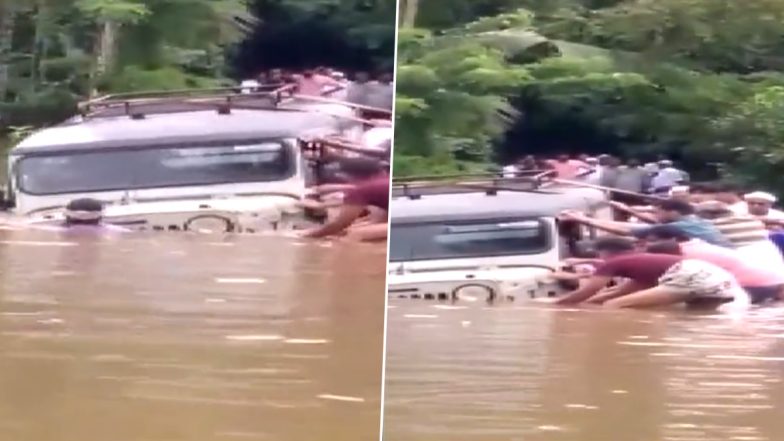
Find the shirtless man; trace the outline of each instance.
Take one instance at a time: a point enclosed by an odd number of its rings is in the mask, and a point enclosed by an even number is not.
[[[337,215],[323,226],[305,233],[303,237],[314,238],[323,238],[345,234],[350,238],[362,241],[381,241],[387,238],[388,228],[386,216],[389,202],[390,178],[387,173],[381,173],[375,177],[355,184],[346,184],[342,204]],[[360,222],[363,214],[369,211],[372,217],[364,222]]]

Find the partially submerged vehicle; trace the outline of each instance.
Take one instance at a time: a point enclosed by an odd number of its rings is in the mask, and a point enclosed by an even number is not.
[[[606,218],[612,216],[605,192],[599,189],[544,180],[541,176],[514,178],[460,177],[396,180],[393,187],[388,283],[390,296],[439,300],[486,300],[547,297],[556,296],[562,289],[547,276],[560,269],[563,260],[574,255],[581,242],[597,235],[592,229],[569,224],[561,224],[557,217],[563,210],[578,210],[595,217]]]
[[[100,98],[82,104],[79,115],[64,123],[38,131],[13,148],[9,154],[5,204],[12,213],[34,223],[59,222],[63,207],[71,200],[82,198],[99,199],[107,204],[105,214],[108,222],[138,230],[194,230],[216,232],[253,232],[297,228],[305,216],[299,204],[308,187],[318,183],[320,139],[336,136],[358,141],[370,122],[362,118],[363,108],[327,99],[294,95],[288,87],[260,92],[242,93],[232,89],[222,89],[117,95]],[[377,119],[380,110],[370,108]]]

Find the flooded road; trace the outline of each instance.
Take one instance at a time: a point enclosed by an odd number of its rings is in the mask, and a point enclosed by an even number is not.
[[[111,440],[115,441],[366,440],[378,438],[384,300],[385,246],[305,243],[283,238],[252,237],[230,238],[163,234],[108,240],[63,238],[47,233],[0,232],[0,391],[0,440],[41,441]]]
[[[747,318],[677,312],[566,310],[551,306],[524,303],[489,308],[474,304],[439,306],[420,300],[389,300],[384,441],[726,441],[778,441],[784,439],[784,384],[784,309],[771,308],[749,312]]]

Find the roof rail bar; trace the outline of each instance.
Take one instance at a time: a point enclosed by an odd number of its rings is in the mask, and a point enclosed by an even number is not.
[[[248,93],[237,93],[243,88],[237,87],[138,92],[106,95],[98,98],[85,101],[78,104],[79,114],[84,118],[96,118],[109,111],[121,108],[125,115],[132,115],[135,107],[147,106],[146,112],[137,113],[168,113],[180,111],[176,106],[212,108],[218,109],[223,108],[255,108],[260,109],[277,108],[286,96],[293,95],[294,86],[290,85],[282,86],[268,86],[268,90]],[[174,106],[175,110],[167,109],[165,105]],[[117,116],[115,112],[107,116]]]
[[[369,106],[357,104],[351,102],[333,99],[331,98],[297,94],[292,94],[285,100],[290,101],[296,100],[303,101],[310,101],[315,103],[328,104],[335,104],[349,107],[361,113],[368,113],[376,115],[383,115],[387,119],[391,120],[392,116],[392,110]]]
[[[594,189],[604,191],[608,193],[632,196],[646,200],[657,201],[664,201],[666,198],[654,195],[641,193],[619,189],[577,181],[564,179],[553,178],[543,183],[544,187],[553,184],[558,184],[584,188]]]
[[[403,196],[418,200],[423,194],[441,194],[458,193],[462,190],[471,191],[483,191],[488,195],[497,195],[498,191],[547,194],[555,194],[554,192],[541,189],[541,182],[536,179],[537,175],[509,178],[500,177],[494,173],[487,173],[483,174],[472,174],[398,178],[393,180],[393,192],[403,190]],[[420,192],[412,193],[416,190]]]
[[[239,93],[241,86],[218,88],[136,92],[106,95],[79,103],[78,107],[79,115],[83,118],[93,118],[108,117],[121,115],[130,116],[135,115],[173,113],[190,110],[211,109],[228,113],[233,109],[261,110],[270,109],[285,111],[302,111],[307,109],[291,107],[291,103],[304,102],[341,105],[354,109],[358,117],[335,114],[329,114],[335,117],[353,121],[360,124],[375,126],[391,124],[392,116],[391,110],[361,105],[329,98],[296,94],[296,85],[284,85],[278,84],[267,86],[256,87],[256,91],[248,93]],[[133,111],[144,106],[144,111]]]

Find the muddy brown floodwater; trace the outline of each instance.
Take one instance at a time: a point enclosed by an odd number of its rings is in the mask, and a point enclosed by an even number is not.
[[[670,312],[567,310],[535,303],[489,307],[471,305],[437,305],[419,300],[389,300],[384,433],[388,441],[784,441],[784,309],[770,308],[735,316]]]
[[[161,234],[113,239],[65,238],[46,233],[2,231],[0,239],[0,439],[27,441],[210,441],[251,440],[298,441],[325,440],[369,440],[378,438],[384,302],[385,246],[305,243],[290,239],[262,237],[215,237]]]

